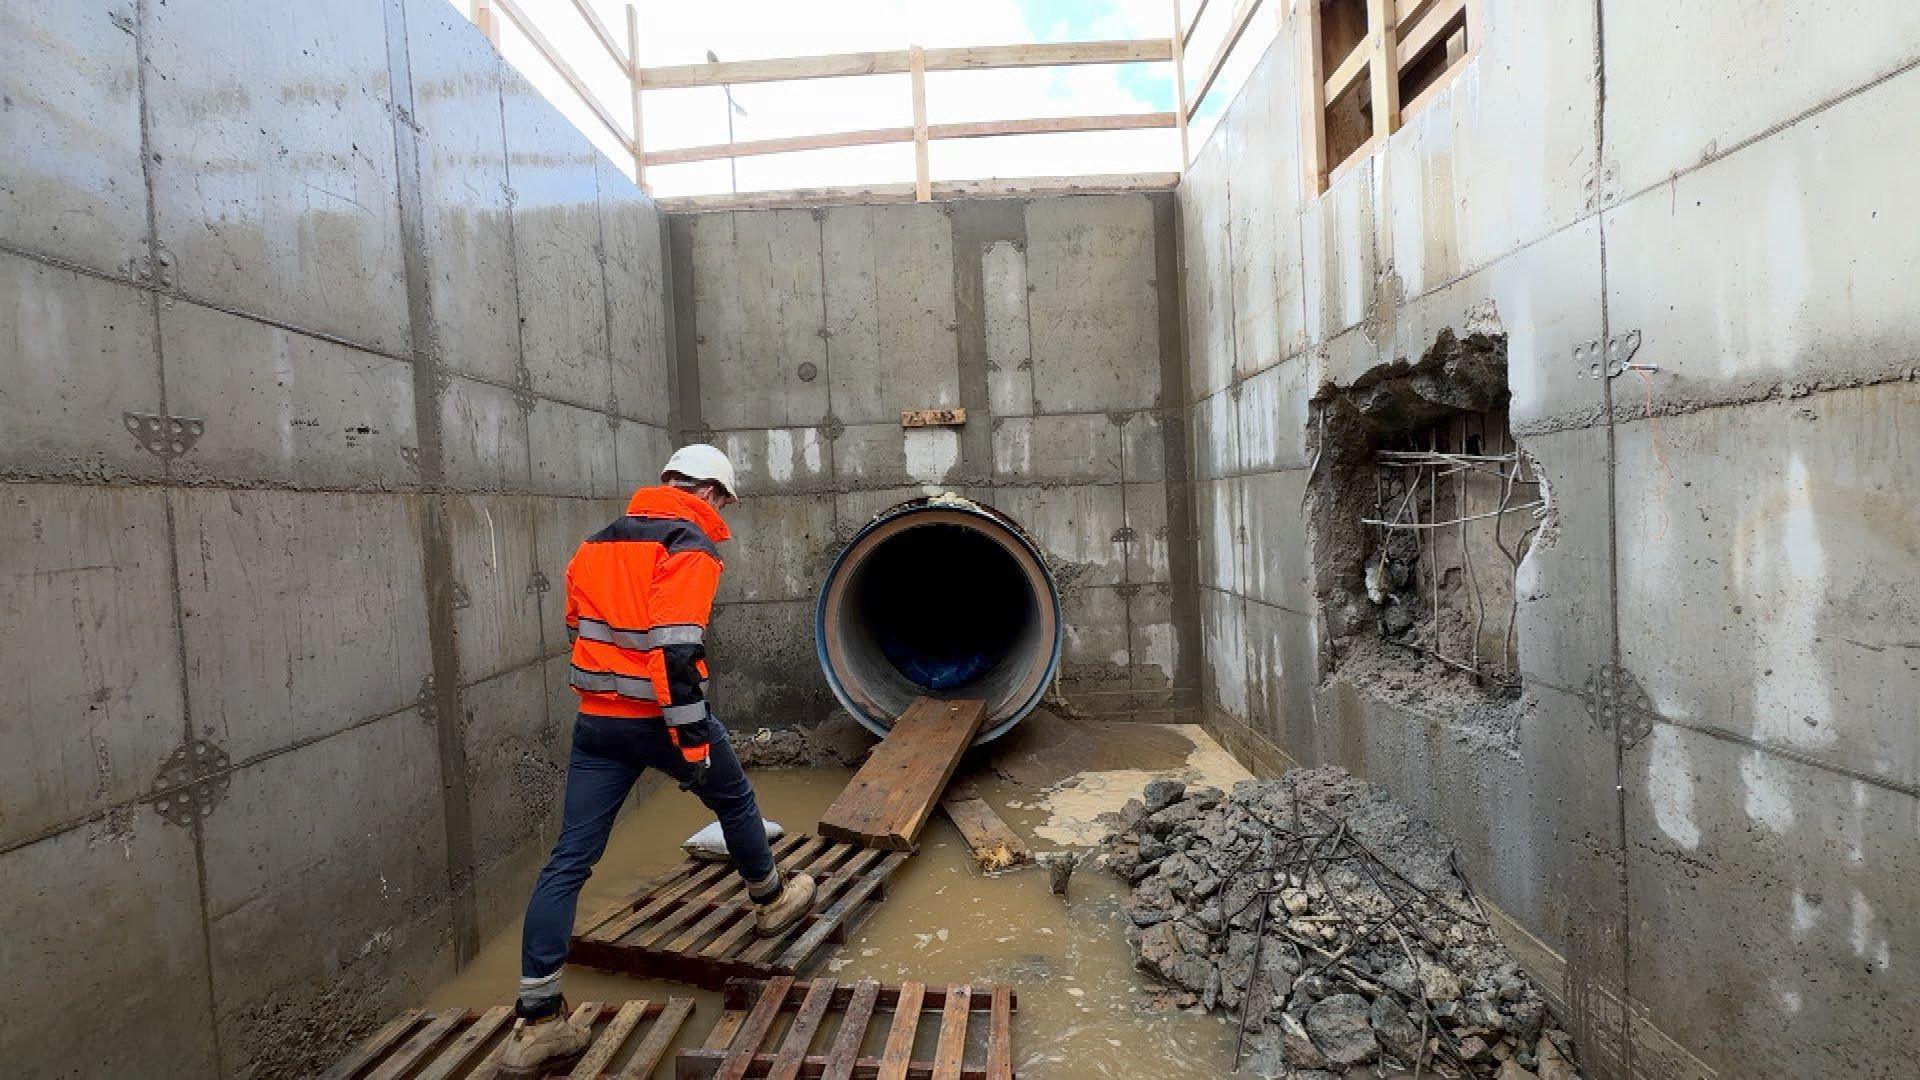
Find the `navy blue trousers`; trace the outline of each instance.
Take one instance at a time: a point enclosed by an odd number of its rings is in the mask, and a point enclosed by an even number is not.
[[[656,768],[678,781],[686,780],[689,768],[658,718],[616,718],[582,714],[577,717],[565,790],[562,831],[531,895],[524,920],[522,976],[540,980],[561,970],[569,948],[579,893],[606,847],[618,811],[645,768]],[[755,794],[720,722],[708,715],[711,771],[697,795],[719,821],[735,868],[747,882],[765,881],[776,869]]]

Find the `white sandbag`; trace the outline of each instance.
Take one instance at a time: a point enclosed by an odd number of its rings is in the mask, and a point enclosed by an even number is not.
[[[682,843],[683,850],[693,858],[711,861],[726,861],[729,856],[724,840],[724,834],[720,823],[716,821],[698,831]],[[771,843],[784,835],[785,829],[775,821],[763,820],[767,840]]]

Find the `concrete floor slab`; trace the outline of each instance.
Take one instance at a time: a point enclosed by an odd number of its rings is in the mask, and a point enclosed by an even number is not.
[[[443,480],[450,488],[483,491],[526,491],[531,486],[528,416],[511,390],[451,374],[439,394]]]
[[[1158,290],[1153,280],[1156,240],[1152,204],[1144,194],[1034,200],[1026,205],[1026,228],[1030,289],[1029,306],[1036,406],[1042,413],[1143,408],[1158,404],[1160,385]]]
[[[0,342],[0,379],[8,389],[0,398],[0,469],[9,475],[33,477],[150,479],[161,474],[161,463],[125,431],[106,436],[106,425],[119,422],[124,412],[153,413],[159,410],[159,373],[150,296],[142,291],[6,254],[0,254]]]
[[[1656,407],[1689,408],[1704,402],[1747,399],[1906,375],[1916,367],[1920,335],[1909,315],[1913,281],[1920,275],[1920,222],[1912,209],[1910,177],[1920,171],[1920,147],[1908,140],[1887,141],[1887,117],[1920,111],[1920,70],[1897,77],[1758,144],[1607,212],[1610,311],[1616,333],[1635,328],[1643,334],[1639,362],[1659,366],[1658,374],[1616,385],[1621,409],[1638,411],[1649,389]]]
[[[603,244],[596,172],[601,156],[589,141],[514,71],[505,74],[503,97],[506,132],[508,180],[512,190],[512,235],[521,324],[521,357],[537,393],[584,408],[605,409],[614,394],[607,336],[607,296],[600,256]]]
[[[820,212],[821,273],[824,283],[827,374],[830,379],[833,415],[846,425],[898,422],[900,410],[960,405],[958,331],[954,287],[955,258],[972,254],[955,252],[952,223],[942,208],[930,206],[854,206],[826,208]]]
[[[429,670],[420,511],[409,496],[203,490],[175,492],[180,558],[179,570],[188,678],[196,728],[239,761],[406,708],[421,695]]]
[[[419,129],[419,174],[432,327],[442,367],[512,386],[520,359],[520,310],[515,291],[509,188],[501,98],[503,71],[500,55],[472,28],[461,12],[435,0],[405,0],[405,20],[414,109]]]
[[[8,928],[0,937],[0,966],[15,975],[0,986],[0,1008],[6,1009],[8,1072],[21,1076],[95,1075],[214,1076],[220,1072],[214,1049],[192,831],[163,823],[149,807],[133,807],[115,836],[84,826],[0,855]],[[81,1031],[110,1032],[112,1037],[77,1037]],[[83,1026],[74,1026],[73,1015],[89,1017]]]
[[[405,352],[410,346],[403,268],[384,12],[378,0],[345,0],[325,8],[295,5],[154,5],[143,8],[153,198],[160,242],[172,254],[178,287],[184,293],[386,351]]]
[[[1920,10],[1905,4],[1865,4],[1836,7],[1813,0],[1790,0],[1770,6],[1761,20],[1740,11],[1639,4],[1610,0],[1605,5],[1608,152],[1617,162],[1619,191],[1630,194],[1771,129],[1779,120],[1834,99],[1884,73],[1920,59]],[[1845,49],[1805,49],[1808,40],[1849,41]]]
[[[452,547],[452,578],[455,584],[454,621],[461,679],[475,682],[538,660],[542,649],[539,595],[531,586],[535,559],[534,518],[540,511],[540,504],[523,496],[448,496],[446,503]]]
[[[1920,385],[1899,383],[1622,425],[1618,430],[1619,548],[1622,662],[1642,680],[1657,712],[1907,785],[1920,784],[1920,736],[1915,732],[1913,703],[1920,698],[1920,649],[1914,645],[1920,602],[1913,569],[1920,551],[1920,523],[1911,494],[1920,480],[1908,424],[1920,409]]]
[[[0,845],[13,843],[135,798],[150,788],[167,756],[184,738],[164,495],[152,490],[7,484],[0,488],[0,610],[9,616],[0,627],[0,681],[12,689],[7,714],[8,739],[21,752],[0,756],[0,789],[10,793],[0,817]],[[158,827],[150,813],[134,806],[90,827],[102,844],[143,812]]]
[[[167,362],[168,408],[177,415],[205,418],[205,430],[190,452],[176,460],[177,474],[191,481],[391,490],[416,486],[420,473],[403,452],[418,448],[412,366],[407,362],[295,333],[271,325],[192,304],[172,304],[160,311],[160,332]]]
[[[146,255],[147,211],[142,165],[136,29],[125,8],[112,0],[90,0],[54,5],[9,5],[0,12],[0,93],[9,104],[0,114],[0,144],[10,148],[0,166],[0,243],[70,261],[101,272],[125,274],[131,261]]]

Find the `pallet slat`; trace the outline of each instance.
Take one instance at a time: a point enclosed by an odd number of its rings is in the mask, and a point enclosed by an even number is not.
[[[479,1012],[459,1008],[432,1014],[413,1009],[390,1022],[322,1075],[330,1080],[474,1080],[494,1076],[510,1040],[499,1035],[512,1020],[513,1008],[499,1005]],[[694,1008],[691,999],[673,998],[663,1005],[641,1001],[607,1004],[588,1002],[574,1009],[569,1020],[599,1030],[570,1075],[571,1080],[599,1080],[632,1036],[646,1024],[651,1024],[619,1080],[643,1080],[651,1075]]]
[[[807,981],[733,979],[724,992],[725,1012],[703,1048],[683,1050],[677,1057],[676,1076],[681,1080],[706,1080],[713,1077],[862,1080],[890,1077],[900,1080],[1011,1080],[1011,1020],[1018,1003],[1009,987],[930,986],[912,982],[886,987],[871,979],[850,985],[828,980]],[[935,1059],[917,1061],[913,1055],[917,1035],[929,1013],[938,1019]],[[968,1030],[978,1012],[991,1024],[984,1048],[973,1061],[968,1059]],[[840,1027],[829,1049],[817,1054],[808,1052],[830,1013],[841,1013]],[[778,1049],[760,1046],[783,1013],[794,1014]],[[860,1048],[879,1030],[875,1025],[885,1025],[885,1045],[880,1057],[860,1057]]]
[[[814,1036],[825,1016],[833,998],[836,983],[830,979],[817,980],[808,988],[805,997],[768,1074],[769,1080],[796,1080]]]
[[[920,696],[908,707],[819,821],[821,836],[892,850],[911,850],[984,720],[986,702],[975,699],[942,701]]]
[[[809,872],[820,880],[814,908],[805,918],[778,934],[764,937],[756,934],[756,908],[747,900],[743,883],[730,866],[688,859],[678,867],[679,878],[656,879],[651,890],[631,895],[625,913],[598,921],[572,939],[571,962],[636,976],[668,978],[712,989],[722,988],[730,978],[760,978],[796,974],[822,956],[830,943],[840,942],[884,897],[885,878],[895,872],[905,857],[818,837],[790,834],[776,849],[776,861],[784,873]]]
[[[823,1080],[850,1080],[865,1031],[879,996],[880,986],[876,980],[866,980],[857,984],[846,1010],[838,1036],[825,1062],[822,1076]]]
[[[950,990],[943,1010],[931,1080],[961,1080],[962,1061],[966,1047],[966,1039],[972,992],[971,987],[961,987]]]
[[[905,1080],[920,1018],[920,1011],[925,988],[922,983],[908,982],[901,985],[888,1038],[882,1053],[878,1080]]]

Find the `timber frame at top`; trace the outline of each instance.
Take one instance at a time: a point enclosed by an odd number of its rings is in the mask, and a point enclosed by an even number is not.
[[[469,0],[473,22],[498,48],[502,16],[513,24],[631,158],[636,184],[650,193],[649,167],[844,147],[912,143],[916,176],[912,183],[661,198],[669,211],[818,205],[836,202],[926,202],[944,198],[1172,189],[1190,159],[1188,130],[1263,5],[1272,8],[1283,0],[1237,0],[1189,95],[1187,52],[1213,0],[1191,0],[1191,15],[1183,14],[1182,0],[1171,0],[1171,35],[1166,38],[909,49],[649,67],[637,65],[641,22],[633,4],[626,4],[626,42],[618,41],[588,0],[571,3],[629,85],[628,130],[516,0]],[[1481,0],[1292,0],[1302,76],[1299,117],[1305,190],[1309,199],[1374,149],[1453,78],[1482,38]],[[886,74],[909,75],[913,123],[909,126],[842,131],[657,150],[644,148],[643,91]],[[926,73],[1136,63],[1170,63],[1174,111],[935,123],[927,121]],[[1169,128],[1179,131],[1179,168],[1168,172],[937,182],[931,176],[928,145],[936,140]],[[1356,146],[1353,119],[1356,110],[1368,128]],[[1329,54],[1350,38],[1352,43],[1337,60]]]

